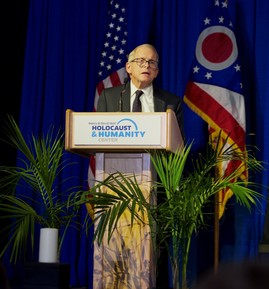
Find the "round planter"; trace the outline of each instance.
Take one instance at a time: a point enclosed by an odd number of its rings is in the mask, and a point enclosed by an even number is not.
[[[59,261],[58,258],[58,233],[59,233],[58,229],[52,228],[42,228],[40,231],[39,255],[39,262],[48,263],[56,263]]]

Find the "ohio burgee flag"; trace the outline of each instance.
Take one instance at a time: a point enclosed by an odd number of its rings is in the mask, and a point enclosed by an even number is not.
[[[238,55],[238,49],[234,32],[234,27],[228,12],[228,1],[214,1],[214,5],[204,19],[201,32],[198,37],[196,45],[194,58],[184,97],[185,103],[204,120],[208,123],[209,129],[209,137],[214,149],[214,143],[220,134],[221,140],[225,145],[225,140],[229,139],[226,145],[231,146],[239,153],[245,153],[245,136],[246,132],[245,115],[245,107],[241,77],[241,68]],[[247,169],[245,165],[242,161],[235,161],[223,162],[218,169],[218,174],[228,175],[234,170],[239,170],[239,176],[243,181],[247,179]],[[229,189],[219,193],[219,219],[223,214],[227,200],[234,194]]]

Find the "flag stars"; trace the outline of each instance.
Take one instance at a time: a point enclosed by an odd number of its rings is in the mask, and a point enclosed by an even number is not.
[[[237,71],[237,72],[241,70],[241,68],[237,63],[234,67],[235,71]]]
[[[126,28],[127,24],[125,18],[126,9],[121,6],[117,1],[118,0],[109,1],[111,6],[113,6],[109,12],[109,20],[107,28],[106,35],[105,33],[106,39],[103,45],[104,48],[101,54],[102,59],[99,63],[99,68],[98,77],[102,78],[113,71],[118,69],[117,67],[121,66],[123,62],[123,57],[126,56],[125,53],[124,45],[126,46],[127,41],[126,41],[128,33],[127,34]]]
[[[223,2],[222,3],[222,8],[227,8],[228,6],[228,1],[226,0]]]
[[[233,25],[231,21],[229,23],[230,28],[231,27],[233,27]]]
[[[211,20],[210,20],[207,16],[205,20],[204,18],[204,23],[205,25],[209,25]]]
[[[215,2],[215,6],[220,6],[220,4],[219,0],[216,0]]]
[[[198,73],[200,69],[197,65],[193,68],[193,73]]]
[[[212,73],[211,72],[207,72],[205,75],[205,79],[206,77],[207,79],[208,80],[212,78]]]
[[[219,23],[224,23],[224,17],[222,16],[217,19],[219,19]]]

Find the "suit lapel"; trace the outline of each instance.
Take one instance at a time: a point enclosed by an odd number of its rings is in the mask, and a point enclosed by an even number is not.
[[[130,112],[130,84],[129,81],[126,85],[126,87],[125,91],[122,95],[123,113],[124,112]]]
[[[154,111],[157,112],[164,112],[166,107],[166,103],[164,99],[162,94],[161,94],[160,90],[159,90],[155,87],[153,86],[154,103]]]

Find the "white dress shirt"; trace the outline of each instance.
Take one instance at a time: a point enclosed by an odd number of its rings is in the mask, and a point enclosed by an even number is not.
[[[130,107],[132,108],[135,97],[136,96],[135,93],[137,90],[142,90],[143,92],[143,93],[140,98],[141,103],[142,107],[142,112],[154,112],[153,92],[153,86],[151,85],[147,87],[144,89],[138,89],[134,86],[132,82],[131,83],[131,90]]]

